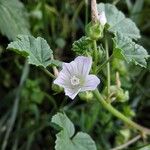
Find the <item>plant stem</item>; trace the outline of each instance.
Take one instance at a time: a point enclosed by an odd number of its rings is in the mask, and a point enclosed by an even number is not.
[[[110,64],[108,60],[109,60],[109,56],[108,43],[107,39],[105,37],[105,43],[106,57],[106,61],[108,61],[107,64],[107,95],[109,98],[110,90]]]
[[[46,69],[44,68],[41,69],[50,77],[54,79],[56,78],[53,74]]]
[[[96,0],[91,0],[91,15],[92,21],[93,23],[97,22],[98,18],[98,13]]]
[[[72,25],[76,24],[75,23],[75,19],[76,20],[79,14],[82,9],[82,8],[84,5],[84,1],[81,1],[74,14],[72,18]]]
[[[94,64],[94,70],[96,70],[97,62],[98,64],[98,59],[97,46],[96,40],[93,41],[94,45],[94,62],[95,66]]]
[[[97,89],[93,92],[94,94],[94,95],[98,101],[102,104],[102,106],[115,116],[123,121],[132,127],[140,131],[144,134],[146,135],[146,134],[150,135],[150,129],[144,127],[136,123],[125,116],[113,107],[110,103],[106,102],[102,96]]]
[[[10,135],[14,127],[17,116],[19,105],[21,92],[25,82],[28,76],[29,70],[29,64],[26,62],[28,61],[26,61],[23,69],[19,85],[17,89],[15,97],[13,107],[12,105],[11,115],[9,121],[8,120],[9,125],[6,131],[6,134],[5,134],[1,149],[1,150],[5,150],[7,147],[8,141],[10,137]]]
[[[109,62],[110,62],[111,58],[112,60],[113,55],[112,55],[108,58],[110,59],[108,59],[98,68],[97,73],[99,73],[104,66]]]
[[[49,38],[48,25],[48,20],[47,22],[48,18],[47,20],[46,8],[45,10],[46,6],[45,8],[46,4],[46,1],[45,0],[41,0],[41,5],[42,3],[41,7],[42,15],[42,21],[44,28],[44,33],[43,31],[44,36],[48,42],[50,41]]]
[[[117,3],[121,0],[113,0],[115,1],[111,4],[116,5],[117,5]]]
[[[139,135],[135,137],[126,143],[115,148],[110,149],[113,150],[121,150],[128,147],[130,145],[134,143],[140,139],[141,137],[141,135]]]
[[[88,15],[89,11],[88,4],[88,0],[85,0],[85,27],[88,23]]]

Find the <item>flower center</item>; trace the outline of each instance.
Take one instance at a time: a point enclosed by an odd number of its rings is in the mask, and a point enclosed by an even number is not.
[[[75,76],[74,75],[71,79],[71,83],[73,86],[81,84],[80,83],[80,79]]]

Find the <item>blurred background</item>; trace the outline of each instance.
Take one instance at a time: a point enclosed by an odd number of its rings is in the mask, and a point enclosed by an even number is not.
[[[85,34],[85,26],[90,20],[90,1],[86,0],[4,0],[0,0],[0,150],[28,150],[32,149],[39,150],[53,150],[54,148],[56,138],[55,136],[57,132],[51,125],[51,117],[59,111],[64,111],[75,125],[77,131],[82,131],[90,134],[93,139],[96,143],[98,150],[109,150],[110,148],[124,143],[136,135],[135,131],[130,129],[119,120],[106,111],[93,99],[91,95],[81,95],[73,101],[71,100],[62,93],[58,93],[58,89],[52,84],[52,80],[43,72],[38,68],[34,66],[29,66],[24,58],[6,49],[8,44],[15,39],[18,34],[30,34],[36,37],[40,36],[46,39],[54,53],[56,59],[67,62],[73,59],[75,55],[73,51],[71,51],[73,42]],[[130,92],[130,100],[123,103],[118,102],[114,103],[115,107],[126,115],[142,125],[150,128],[150,76],[149,72],[150,66],[150,62],[148,68],[148,69],[141,68],[126,64],[124,61],[118,60],[113,60],[111,65],[112,67],[112,82],[114,79],[113,71],[118,71],[121,75],[122,87]],[[141,32],[141,38],[138,42],[149,51],[150,47],[150,0],[97,0],[97,2],[112,3],[120,10],[124,12],[126,16],[132,19],[137,25]],[[141,139],[130,147],[132,149],[137,149],[145,144],[150,143],[150,139],[146,139],[145,142]]]

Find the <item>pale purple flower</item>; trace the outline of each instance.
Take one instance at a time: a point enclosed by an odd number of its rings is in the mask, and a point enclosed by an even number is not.
[[[92,65],[92,58],[90,57],[78,56],[75,60],[69,63],[63,63],[62,68],[62,69],[59,74],[57,78],[54,80],[54,84],[56,84],[63,87],[65,91],[65,95],[69,96],[72,99],[74,99],[79,92],[81,92],[91,90],[95,90],[98,85],[100,82],[99,78],[97,76],[93,75],[89,75],[90,70]]]
[[[103,11],[101,12],[100,12],[98,16],[99,16],[99,18],[100,24],[104,26],[107,22],[106,15],[105,17],[105,12]]]

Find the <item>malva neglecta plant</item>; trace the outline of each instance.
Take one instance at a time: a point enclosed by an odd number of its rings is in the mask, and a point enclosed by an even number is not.
[[[113,101],[119,101],[123,102],[129,99],[129,92],[124,90],[121,86],[120,74],[116,71],[116,84],[112,84],[111,77],[111,61],[115,59],[124,60],[128,63],[131,63],[135,65],[139,65],[141,67],[146,68],[147,66],[146,60],[149,56],[146,50],[135,42],[140,38],[140,34],[139,30],[133,21],[128,18],[120,11],[113,5],[104,3],[96,4],[96,0],[91,0],[91,22],[87,24],[85,29],[86,35],[82,37],[78,40],[73,43],[72,50],[76,53],[76,58],[69,63],[61,62],[61,60],[55,60],[51,49],[47,43],[43,38],[39,37],[35,38],[30,35],[19,35],[17,39],[13,42],[8,45],[8,49],[12,50],[23,56],[27,58],[29,64],[37,66],[48,74],[50,78],[54,79],[53,82],[54,84],[58,85],[61,92],[64,90],[66,96],[68,96],[73,100],[78,94],[87,93],[91,93],[93,97],[92,98],[97,100],[107,111],[111,113],[126,124],[127,124],[130,129],[136,130],[140,137],[144,138],[150,135],[150,129],[142,126],[133,121],[117,110],[113,105]],[[96,150],[96,146],[95,143],[88,134],[82,132],[78,132],[75,136],[75,131],[73,123],[69,119],[65,114],[61,113],[57,113],[52,119],[52,123],[57,125],[61,128],[59,133],[56,136],[56,143],[55,150]],[[54,74],[47,69],[51,66],[54,70]],[[103,81],[100,79],[104,75]]]

